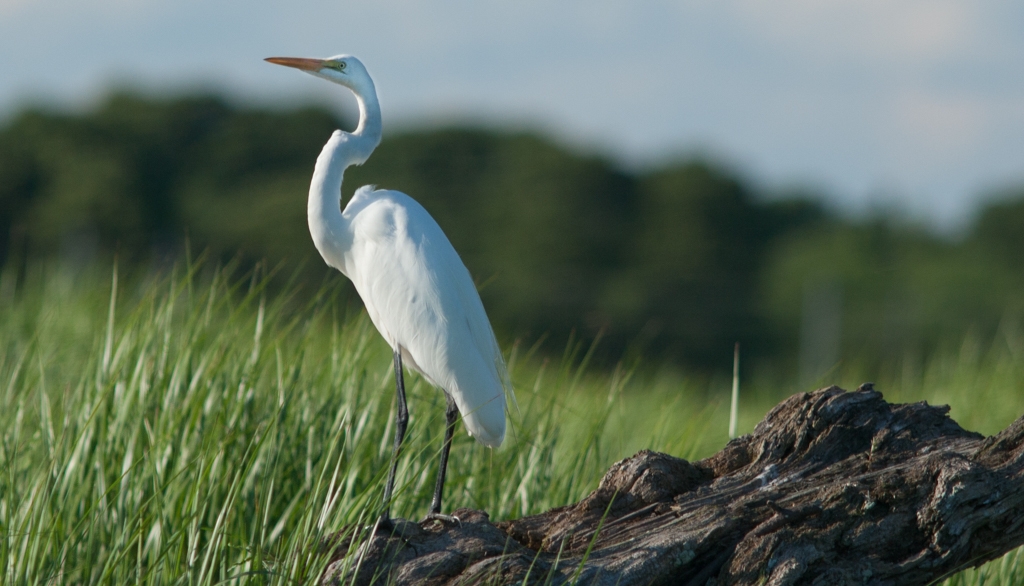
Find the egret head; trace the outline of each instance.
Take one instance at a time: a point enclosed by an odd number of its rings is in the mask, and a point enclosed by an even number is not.
[[[271,63],[297,68],[310,74],[342,85],[364,96],[368,90],[373,88],[372,80],[362,63],[356,58],[350,55],[338,55],[325,59],[294,58],[284,57],[273,57],[264,59]]]

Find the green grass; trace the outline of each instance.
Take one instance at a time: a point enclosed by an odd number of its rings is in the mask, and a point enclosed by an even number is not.
[[[0,580],[6,584],[124,584],[309,583],[328,562],[320,546],[322,536],[376,518],[390,454],[394,399],[390,352],[362,312],[345,310],[329,283],[314,301],[302,305],[286,293],[268,293],[261,278],[230,281],[209,266],[121,280],[113,297],[111,277],[34,265],[15,293],[12,273],[0,277]],[[634,376],[629,368],[602,375],[587,369],[587,353],[574,345],[560,360],[544,360],[526,347],[512,345],[509,363],[520,409],[504,447],[493,451],[475,444],[460,428],[452,450],[445,508],[472,507],[488,510],[493,519],[511,519],[575,501],[593,489],[610,463],[646,447],[692,459],[711,455],[727,441],[729,382],[686,377],[670,371]],[[970,341],[916,368],[894,367],[889,375],[866,377],[854,366],[843,366],[834,377],[848,388],[872,378],[890,399],[951,403],[954,417],[967,427],[993,434],[1023,412],[1021,350],[1008,334],[989,347]],[[394,515],[420,519],[428,508],[444,420],[444,398],[417,376],[408,376],[411,424],[398,475]],[[750,430],[767,409],[795,389],[755,382],[743,386],[740,430]],[[1024,573],[1016,552],[951,580],[951,584],[1012,584]]]

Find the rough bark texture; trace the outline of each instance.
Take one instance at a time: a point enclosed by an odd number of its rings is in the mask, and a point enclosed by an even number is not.
[[[732,441],[714,456],[695,463],[648,450],[612,465],[598,489],[578,503],[517,520],[491,523],[484,511],[456,510],[461,526],[396,521],[394,533],[377,532],[337,551],[338,560],[328,568],[322,583],[468,584],[483,583],[681,584],[704,585],[749,584],[783,585],[800,584],[926,584],[997,557],[1024,542],[1024,416],[998,435],[987,438],[964,430],[947,416],[948,408],[922,404],[891,405],[867,384],[853,393],[834,387],[791,397],[774,408],[751,434]]]

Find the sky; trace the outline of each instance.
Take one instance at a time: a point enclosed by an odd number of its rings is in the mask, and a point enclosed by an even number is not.
[[[375,79],[387,130],[465,122],[537,130],[574,149],[606,155],[628,168],[647,168],[696,154],[724,163],[768,192],[799,188],[822,192],[838,207],[856,213],[900,213],[951,231],[968,224],[980,200],[1024,182],[1024,2],[973,0],[708,0],[704,1],[518,0],[361,0],[0,0],[0,121],[31,104],[84,109],[118,86],[159,94],[210,88],[247,104],[286,105],[313,102],[351,108],[351,98],[327,82],[261,61],[268,56],[325,57],[344,53],[359,56]]]

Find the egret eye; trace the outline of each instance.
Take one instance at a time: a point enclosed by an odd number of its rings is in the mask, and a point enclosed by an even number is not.
[[[342,61],[338,62],[336,62],[336,66],[339,71],[345,69],[347,64],[346,62]]]

